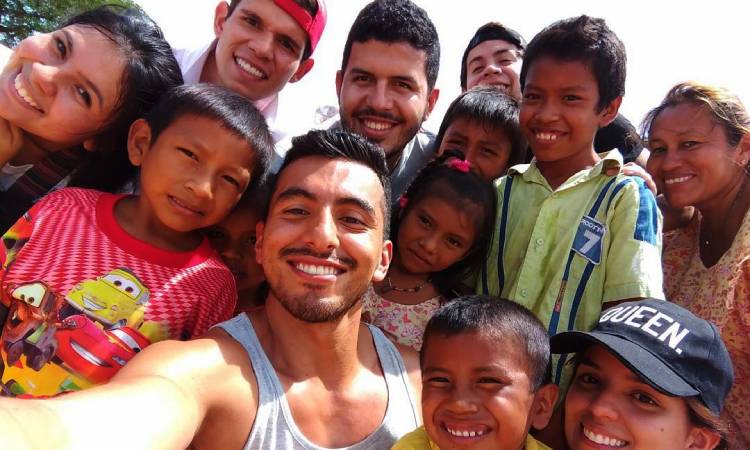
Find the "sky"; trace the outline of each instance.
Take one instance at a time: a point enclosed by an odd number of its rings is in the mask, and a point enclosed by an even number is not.
[[[658,104],[670,87],[681,81],[692,80],[728,88],[746,102],[750,102],[750,59],[747,48],[749,26],[746,17],[738,8],[739,3],[726,0],[681,1],[669,0],[628,0],[615,2],[604,0],[571,0],[567,1],[527,0],[511,2],[492,0],[414,0],[417,4],[426,10],[437,28],[441,44],[441,66],[436,86],[440,91],[439,101],[425,126],[435,132],[449,103],[460,93],[459,77],[461,58],[466,45],[477,28],[488,21],[498,21],[520,32],[528,41],[544,27],[559,19],[584,14],[604,18],[625,44],[628,57],[626,91],[621,112],[637,126],[647,111]],[[314,55],[315,66],[307,76],[298,82],[287,86],[282,93],[282,105],[293,105],[291,110],[296,123],[310,123],[317,106],[336,105],[335,74],[340,67],[344,44],[350,27],[360,9],[367,4],[369,0],[325,0],[328,7],[328,24]],[[212,19],[217,0],[136,0],[161,26],[173,47],[187,47],[207,42],[213,37]]]

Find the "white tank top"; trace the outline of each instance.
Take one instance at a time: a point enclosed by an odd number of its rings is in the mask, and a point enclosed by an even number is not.
[[[243,450],[275,449],[282,450],[328,450],[311,442],[304,436],[295,423],[284,394],[283,386],[260,344],[247,314],[242,314],[218,325],[243,346],[250,357],[258,385],[258,406],[255,422]],[[351,446],[341,448],[348,450],[390,449],[400,437],[417,428],[421,422],[409,384],[409,379],[400,354],[393,344],[375,327],[367,325],[370,330],[385,378],[388,394],[386,413],[380,426],[365,439]]]

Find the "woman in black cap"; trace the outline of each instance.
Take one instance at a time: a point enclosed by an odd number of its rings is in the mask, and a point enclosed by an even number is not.
[[[564,403],[564,430],[568,447],[573,450],[610,449],[648,450],[693,449],[728,449],[727,430],[720,417],[724,402],[734,379],[730,357],[715,325],[694,315],[678,305],[660,300],[647,299],[618,305],[603,312],[597,326],[590,332],[563,332],[551,338],[552,353],[575,353],[575,374]]]

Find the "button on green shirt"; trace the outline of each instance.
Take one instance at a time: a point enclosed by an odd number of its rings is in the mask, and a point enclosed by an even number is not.
[[[535,164],[513,166],[507,176],[497,180],[498,210],[489,256],[477,280],[477,292],[511,299],[529,308],[548,328],[550,335],[569,330],[591,330],[598,319],[604,303],[640,297],[662,298],[661,239],[661,216],[653,195],[640,178],[622,175],[608,176],[602,172],[606,168],[623,166],[619,152],[613,151],[602,155],[602,160],[593,167],[576,173],[553,191]],[[560,381],[562,364],[553,368],[555,381]]]

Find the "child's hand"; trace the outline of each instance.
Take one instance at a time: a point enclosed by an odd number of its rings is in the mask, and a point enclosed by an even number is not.
[[[656,197],[657,193],[657,187],[655,182],[648,172],[642,167],[633,162],[631,162],[624,165],[622,169],[623,174],[636,177],[643,179],[646,185]],[[611,176],[617,175],[620,171],[616,168],[610,168],[605,171],[606,175]]]
[[[18,127],[3,118],[0,118],[0,167],[4,165],[15,157],[19,152],[23,143],[23,131]]]

